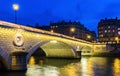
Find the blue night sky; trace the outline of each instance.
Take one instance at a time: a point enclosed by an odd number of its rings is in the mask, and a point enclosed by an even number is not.
[[[75,21],[79,21],[83,24],[88,28],[91,30],[97,31],[97,25],[100,20],[100,19],[104,19],[105,17],[110,18],[115,18],[117,16],[120,20],[120,0],[0,0],[0,20],[2,20],[10,22],[14,22],[14,13],[15,15],[13,8],[12,9],[12,4],[16,3],[19,4],[20,7],[17,13],[18,19],[18,24],[20,24],[27,25],[25,24],[35,25],[35,23],[39,23],[41,25],[49,25],[50,21],[57,22],[63,20],[68,21],[70,20]]]

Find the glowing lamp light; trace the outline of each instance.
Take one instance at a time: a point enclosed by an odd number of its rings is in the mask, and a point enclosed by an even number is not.
[[[17,11],[19,9],[19,5],[17,4],[13,4],[13,9]]]
[[[119,38],[117,37],[115,37],[116,42],[119,43]]]
[[[53,33],[54,31],[53,30],[49,31]]]
[[[115,37],[115,40],[118,41],[118,37]]]
[[[89,35],[87,35],[87,38],[90,39],[92,37]]]
[[[70,30],[71,32],[75,32],[75,28],[70,28]]]

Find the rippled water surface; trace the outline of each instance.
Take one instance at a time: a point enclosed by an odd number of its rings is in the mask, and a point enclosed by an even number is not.
[[[28,68],[26,72],[12,72],[0,73],[0,76],[120,76],[120,58],[115,58],[99,57],[83,57],[80,59],[46,59],[48,58],[44,59],[40,59],[39,57],[34,57],[32,56],[29,61],[28,64]]]

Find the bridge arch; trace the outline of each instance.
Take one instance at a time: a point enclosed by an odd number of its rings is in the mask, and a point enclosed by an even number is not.
[[[89,46],[83,46],[81,49],[81,54],[84,55],[88,55],[92,53],[93,52],[93,48]]]
[[[59,57],[68,58],[72,58],[76,56],[76,52],[74,47],[73,47],[68,44],[61,41],[53,40],[48,40],[50,41],[45,41],[38,43],[37,44],[33,46],[33,48],[28,51],[27,60],[28,60],[31,55],[39,48],[41,48],[45,53],[47,57]]]

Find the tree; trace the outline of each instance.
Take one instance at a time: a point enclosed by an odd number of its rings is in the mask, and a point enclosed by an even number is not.
[[[35,26],[35,28],[40,28],[40,27],[39,23],[36,23]]]

